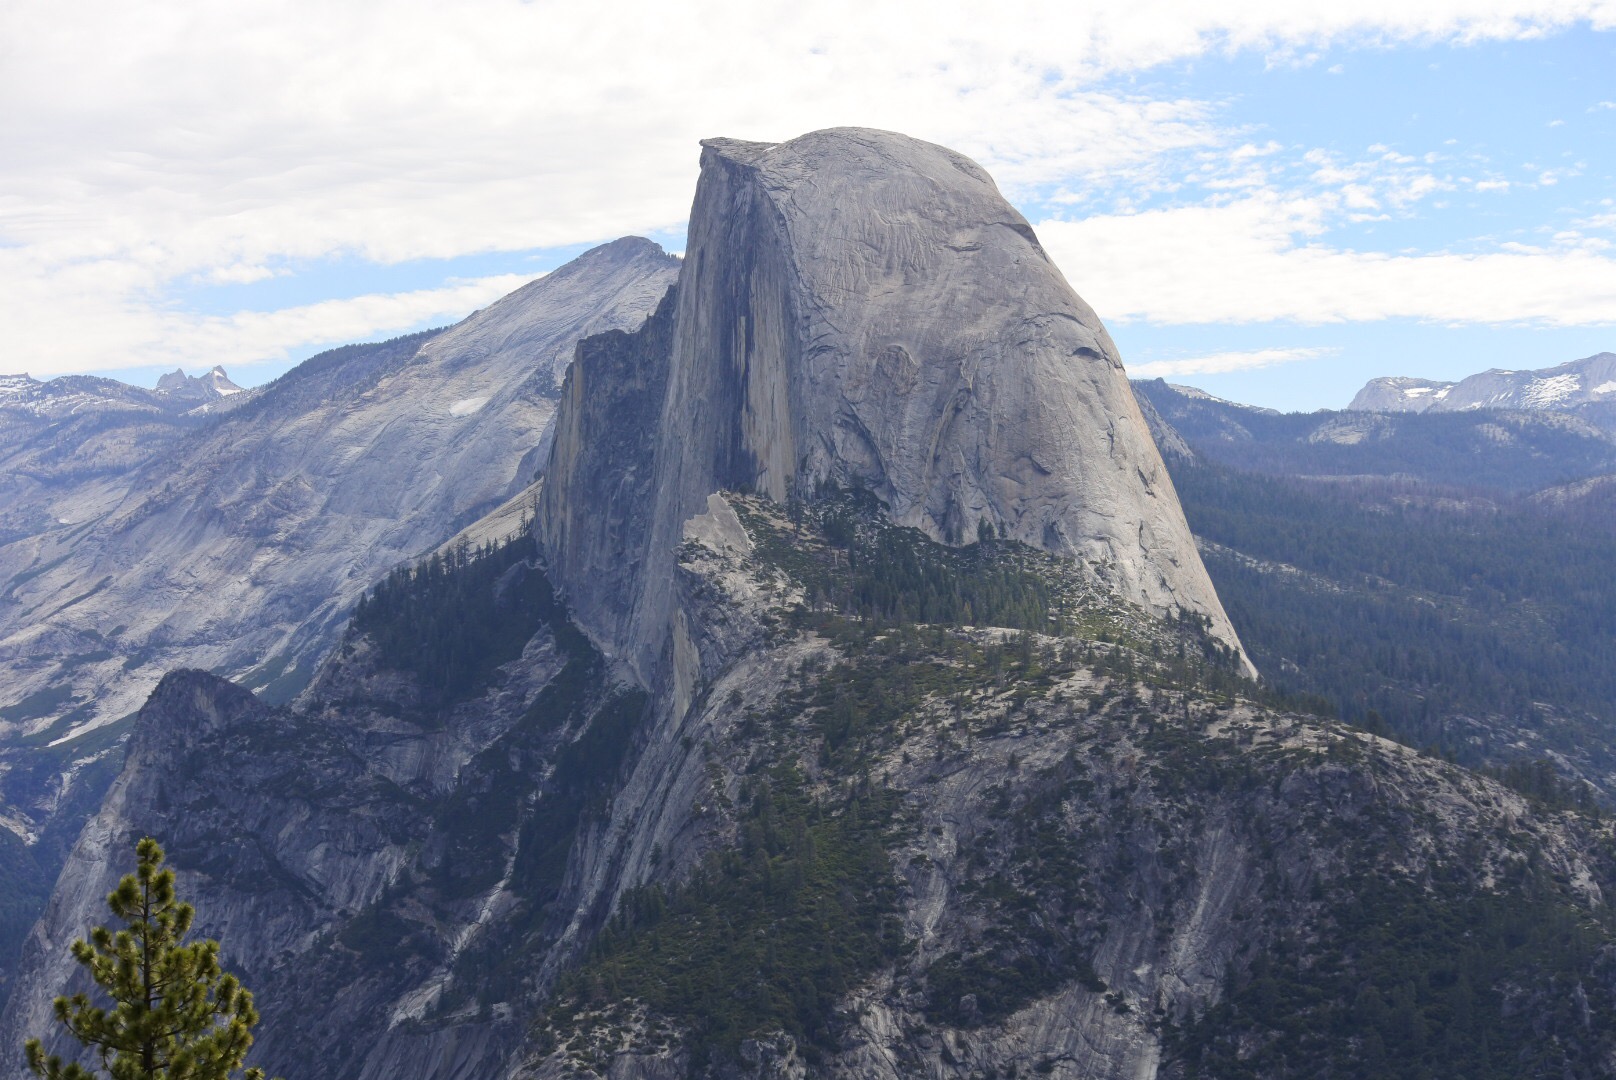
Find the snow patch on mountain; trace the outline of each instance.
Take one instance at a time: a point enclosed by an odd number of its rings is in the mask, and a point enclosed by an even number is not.
[[[1605,352],[1550,368],[1538,369],[1493,369],[1472,375],[1454,384],[1406,377],[1385,377],[1369,380],[1347,407],[1353,411],[1472,411],[1482,409],[1571,410],[1601,399],[1616,390],[1616,353]]]
[[[1581,385],[1581,377],[1574,372],[1543,379],[1536,379],[1522,391],[1522,399],[1530,408],[1550,408],[1565,400],[1577,391]]]
[[[1277,410],[1232,401],[1218,397],[1198,388],[1192,386],[1168,383],[1169,387],[1188,398],[1271,415],[1278,415]]]
[[[1455,384],[1408,377],[1385,377],[1371,380],[1359,392],[1347,408],[1352,411],[1404,412],[1424,412],[1448,396]]]

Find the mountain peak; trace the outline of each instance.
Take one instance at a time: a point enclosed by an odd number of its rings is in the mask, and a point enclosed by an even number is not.
[[[174,371],[161,376],[156,385],[156,391],[161,392],[172,392],[185,388],[189,383],[189,379],[181,368],[176,368]]]
[[[1351,401],[1348,410],[1371,411],[1445,412],[1484,409],[1567,410],[1616,404],[1616,353],[1605,352],[1542,369],[1489,369],[1456,382],[1445,382],[1409,377],[1383,377],[1370,380]]]
[[[156,388],[156,392],[177,400],[202,402],[242,392],[243,388],[233,382],[221,365],[216,365],[203,376],[190,377],[180,368],[159,378]]]
[[[567,499],[603,499],[623,485],[589,450],[631,423],[656,426],[638,455],[619,455],[612,467],[654,476],[649,517],[632,543],[633,580],[581,607],[579,617],[609,652],[631,655],[642,676],[663,663],[674,558],[686,519],[703,512],[714,490],[752,491],[780,502],[832,485],[869,489],[894,521],[951,544],[969,543],[983,530],[1085,562],[1124,599],[1159,613],[1189,612],[1209,619],[1218,637],[1239,647],[1199,558],[1108,332],[1048,259],[1028,222],[1003,200],[987,171],[955,151],[898,133],[837,127],[776,144],[706,139],[675,305],[665,305],[635,344],[625,335],[581,351],[562,405],[540,520],[562,587],[586,595],[601,589],[599,555],[578,549],[567,522],[585,506]],[[596,363],[604,370],[638,372],[631,417],[612,415],[606,397],[583,400]],[[612,394],[596,382],[587,394]]]
[[[1388,411],[1423,412],[1435,406],[1447,396],[1455,383],[1408,377],[1381,377],[1369,381],[1355,396],[1347,408],[1351,411]]]
[[[204,378],[212,389],[219,394],[226,396],[242,392],[243,388],[233,382],[221,365],[215,365]]]

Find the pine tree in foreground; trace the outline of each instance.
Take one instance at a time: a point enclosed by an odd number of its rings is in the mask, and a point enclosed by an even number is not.
[[[219,966],[217,940],[183,943],[194,918],[193,906],[176,900],[173,870],[161,868],[165,855],[156,841],[148,837],[137,844],[137,872],[124,876],[107,900],[112,913],[127,925],[121,930],[96,927],[88,939],[74,942],[72,953],[113,1003],[110,1009],[94,1004],[86,993],[54,999],[55,1016],[84,1047],[91,1048],[100,1071],[113,1080],[228,1080],[243,1064],[258,1017],[251,994]],[[47,1055],[39,1038],[26,1043],[27,1063],[34,1074],[47,1080],[96,1080],[97,1070]],[[244,1080],[263,1080],[262,1069],[247,1069]]]

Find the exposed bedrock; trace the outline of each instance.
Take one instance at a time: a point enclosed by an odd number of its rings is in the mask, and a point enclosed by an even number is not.
[[[1163,615],[1184,611],[1209,618],[1214,635],[1239,644],[1199,560],[1173,488],[1124,375],[1114,343],[979,165],[948,149],[893,133],[843,127],[776,144],[706,140],[676,304],[639,331],[579,350],[584,359],[610,351],[645,367],[644,382],[605,400],[568,393],[562,406],[541,531],[548,557],[587,632],[650,683],[669,652],[673,557],[686,519],[705,511],[707,494],[720,489],[754,490],[779,501],[829,482],[869,487],[897,520],[948,543],[974,542],[980,527],[1086,562],[1124,598]],[[637,550],[582,551],[580,520],[627,489],[644,498],[649,512]],[[659,420],[638,455],[618,455],[616,471],[579,448],[626,427],[643,432],[651,412],[644,388],[665,377]],[[567,410],[588,410],[588,418],[569,421]]]

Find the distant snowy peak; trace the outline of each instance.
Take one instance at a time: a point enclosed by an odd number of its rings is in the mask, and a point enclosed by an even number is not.
[[[177,369],[173,372],[166,374],[160,377],[156,386],[157,391],[163,393],[170,393],[184,389],[188,386],[190,381],[182,369]]]
[[[0,412],[36,431],[39,424],[64,424],[90,417],[133,412],[167,420],[228,411],[256,397],[259,390],[246,391],[231,381],[222,366],[194,378],[178,369],[159,378],[155,390],[93,375],[62,375],[45,383],[25,375],[0,375]]]
[[[156,392],[172,399],[199,403],[239,393],[244,389],[231,381],[222,366],[215,366],[206,374],[199,376],[187,376],[181,368],[162,376],[157,383]]]
[[[1370,380],[1355,396],[1347,409],[1357,411],[1383,411],[1424,412],[1446,399],[1455,384],[1409,377],[1383,377]]]
[[[221,366],[217,365],[204,377],[220,395],[227,396],[242,392],[244,388],[233,383]]]
[[[1372,379],[1354,398],[1348,409],[1362,411],[1461,411],[1481,409],[1566,410],[1597,403],[1616,403],[1616,353],[1605,352],[1550,368],[1533,370],[1492,369],[1453,383],[1402,377]]]
[[[108,378],[78,375],[61,376],[47,381],[36,380],[26,374],[0,375],[0,408],[14,415],[25,414],[50,422],[76,416],[130,411],[171,415],[208,413],[228,398],[232,407],[256,395],[235,384],[220,365],[202,375],[191,377],[178,369],[161,377],[153,390]]]
[[[41,384],[26,374],[20,375],[0,375],[0,405],[11,405],[25,401],[32,397],[35,391]]]
[[[0,409],[14,416],[21,414],[48,421],[90,413],[122,411],[159,412],[160,404],[153,392],[110,379],[90,376],[63,376],[43,382],[21,373],[17,375],[0,375]]]

